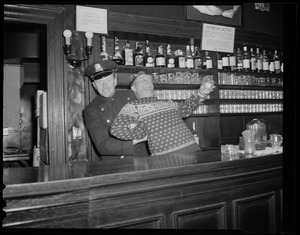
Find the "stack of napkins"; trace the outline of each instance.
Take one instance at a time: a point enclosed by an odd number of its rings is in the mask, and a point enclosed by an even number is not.
[[[262,150],[256,150],[254,153],[254,155],[259,156],[272,155],[281,154],[283,151],[283,147],[281,146],[276,148],[266,147],[266,149]],[[238,152],[244,154],[244,150],[241,150]]]

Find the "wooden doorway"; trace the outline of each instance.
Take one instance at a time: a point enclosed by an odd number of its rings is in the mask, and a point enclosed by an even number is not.
[[[48,139],[49,149],[48,153],[49,157],[48,165],[61,165],[66,163],[66,152],[65,145],[66,147],[65,128],[65,105],[64,90],[65,85],[63,64],[64,66],[64,60],[62,47],[63,45],[62,33],[63,29],[63,13],[65,8],[54,5],[8,5],[4,4],[4,23],[23,23],[43,25],[45,26],[47,35],[47,72],[46,70],[47,78],[47,92],[48,100],[47,104],[48,110]]]

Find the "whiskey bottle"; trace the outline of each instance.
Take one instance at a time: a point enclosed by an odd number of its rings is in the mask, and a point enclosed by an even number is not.
[[[133,51],[128,40],[127,40],[125,45],[122,50],[122,54],[123,60],[124,65],[133,65]]]
[[[256,72],[256,55],[254,53],[253,48],[250,48],[250,66],[251,72]]]
[[[201,54],[197,46],[195,47],[194,62],[194,68],[197,69],[202,69],[202,59]]]
[[[169,44],[167,44],[166,51],[166,67],[169,68],[174,68],[175,66],[175,61],[173,55],[172,57],[171,45]]]
[[[243,62],[242,53],[240,49],[241,48],[237,48],[236,58],[237,70],[238,71],[242,71],[243,69]]]
[[[225,55],[227,54],[223,54],[222,59],[222,69],[225,71],[229,71],[230,70],[229,63],[229,59],[230,55],[229,54]]]
[[[280,70],[283,75],[284,72],[284,61],[283,52],[281,52],[281,63]]]
[[[198,134],[196,130],[196,125],[194,121],[192,124],[192,133],[194,137],[196,143],[199,145],[199,138]]]
[[[271,51],[269,51],[269,72],[270,74],[274,74],[275,72],[275,65],[273,55]]]
[[[166,66],[166,62],[165,57],[163,53],[163,47],[162,45],[158,46],[157,53],[157,54],[155,58],[155,66],[158,67],[164,67]]]
[[[105,60],[109,60],[110,58],[110,57],[106,50],[106,38],[105,36],[101,36],[101,52],[99,57],[100,61]]]
[[[218,70],[222,70],[223,68],[222,56],[221,53],[217,53],[217,68]]]
[[[142,67],[143,65],[143,53],[141,44],[138,42],[136,42],[135,52],[134,57],[134,65],[138,67]]]
[[[205,51],[205,54],[203,62],[203,69],[211,70],[212,68],[212,60],[210,56],[208,51]]]
[[[185,68],[185,56],[183,55],[183,51],[180,49],[179,49],[175,51],[175,67],[178,68]]]
[[[244,46],[243,49],[243,54],[242,58],[243,62],[243,71],[246,72],[250,72],[250,56],[247,50],[247,46]]]
[[[123,60],[122,56],[120,52],[118,39],[119,38],[115,37],[114,44],[114,55],[112,57],[112,62],[113,60],[116,64],[120,65],[124,64],[123,61]]]
[[[262,62],[263,66],[263,73],[269,73],[269,60],[268,56],[266,52],[266,50],[263,50]]]
[[[231,71],[235,71],[236,69],[236,59],[235,50],[234,53],[230,54],[229,59],[229,67]]]
[[[280,74],[281,70],[280,65],[281,67],[280,57],[277,50],[275,50],[274,53],[274,60],[275,72],[276,74]]]
[[[191,54],[190,45],[186,45],[186,53],[185,62],[186,66],[184,67],[191,69],[189,68],[194,68],[194,60]]]
[[[144,60],[144,66],[147,67],[154,67],[154,59],[150,51],[149,40],[146,40],[145,45],[146,55],[145,53]]]
[[[258,73],[261,73],[263,68],[262,59],[262,54],[261,54],[258,46],[256,49],[256,68]]]

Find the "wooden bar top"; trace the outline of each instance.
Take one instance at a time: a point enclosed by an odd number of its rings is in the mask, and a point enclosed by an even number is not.
[[[149,170],[168,169],[173,169],[189,165],[198,165],[217,164],[222,162],[220,150],[210,150],[208,151],[204,151],[200,153],[188,154],[171,154],[154,157],[144,157],[138,158],[120,159],[118,164],[112,164],[109,162],[96,162],[92,163],[84,162],[73,162],[65,165],[55,166],[26,167],[24,168],[9,168],[3,169],[3,182],[5,185],[24,184],[41,182],[65,180],[80,178],[111,175]],[[247,159],[244,155],[240,154],[235,161],[241,161]],[[255,157],[259,159],[263,157]]]

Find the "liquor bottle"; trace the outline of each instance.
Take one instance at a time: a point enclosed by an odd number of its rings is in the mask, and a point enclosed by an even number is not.
[[[185,60],[186,68],[194,68],[194,60],[191,54],[190,45],[186,45],[186,55]]]
[[[180,49],[179,49],[175,51],[175,67],[178,68],[185,68],[185,56],[183,55],[183,51]]]
[[[261,73],[263,68],[262,59],[262,54],[261,54],[258,46],[256,49],[256,68],[258,73]]]
[[[157,54],[155,58],[155,66],[158,67],[164,67],[166,66],[166,62],[165,57],[163,53],[163,47],[162,45],[158,46],[157,53]]]
[[[253,48],[250,48],[250,66],[251,72],[255,72],[256,70],[256,55],[254,53]]]
[[[197,69],[202,69],[202,59],[201,54],[197,46],[195,47],[194,60],[194,68]]]
[[[223,54],[222,59],[222,66],[224,71],[229,71],[230,70],[229,63],[229,54]]]
[[[153,67],[155,66],[154,61],[154,59],[151,53],[150,49],[149,40],[146,40],[145,45],[145,51],[146,53],[144,57],[144,66],[147,67]]]
[[[109,60],[110,58],[110,57],[106,50],[106,38],[105,36],[101,36],[101,52],[99,57],[100,61],[105,60]]]
[[[243,54],[242,58],[243,62],[243,71],[246,72],[250,72],[250,56],[247,50],[247,46],[244,46],[243,49]]]
[[[269,51],[269,57],[268,55],[269,59],[269,73],[271,74],[275,73],[275,65],[273,55],[271,51]]]
[[[199,138],[198,134],[196,130],[196,125],[194,121],[192,124],[192,133],[194,137],[196,143],[199,145]]]
[[[230,54],[229,59],[229,66],[231,71],[235,71],[236,69],[236,55],[234,50],[234,53]]]
[[[212,68],[212,60],[210,56],[208,51],[205,51],[205,55],[203,61],[203,69],[211,70]]]
[[[236,58],[237,70],[238,71],[242,71],[243,69],[243,62],[242,53],[240,49],[241,48],[237,48]]]
[[[119,48],[118,38],[116,37],[115,36],[114,45],[115,43],[114,47],[115,45],[114,50],[114,55],[112,57],[112,62],[113,60],[116,64],[121,65],[123,64],[123,59],[121,54]]]
[[[283,52],[281,52],[281,64],[280,68],[282,75],[284,72],[284,61]]]
[[[280,74],[281,72],[281,64],[280,57],[277,50],[275,50],[274,53],[274,60],[275,72],[276,74]]]
[[[128,40],[127,40],[125,45],[122,49],[122,53],[123,61],[124,65],[133,65],[133,51]]]
[[[138,67],[142,67],[143,65],[143,53],[141,44],[138,42],[136,42],[135,52],[134,57],[134,65]]]
[[[222,54],[221,53],[217,53],[217,68],[218,70],[222,70],[223,69]]]
[[[263,50],[262,62],[263,64],[263,72],[265,73],[269,73],[269,61],[268,56],[266,52],[266,50]]]
[[[167,44],[166,49],[166,67],[169,68],[174,68],[175,66],[175,61],[173,55],[172,57],[171,45],[169,44]]]

